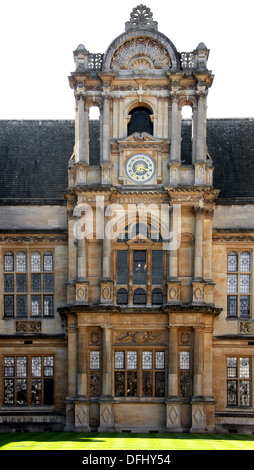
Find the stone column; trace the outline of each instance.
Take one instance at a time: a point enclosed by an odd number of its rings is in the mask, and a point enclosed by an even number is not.
[[[173,326],[169,326],[169,330],[168,339],[169,343],[168,352],[168,396],[166,400],[166,430],[169,432],[182,432],[181,426],[180,407],[180,401],[178,391],[178,328]]]
[[[103,249],[102,258],[102,279],[100,283],[101,289],[101,295],[100,304],[109,305],[113,304],[113,282],[111,278],[111,243],[110,234],[107,234],[105,229],[107,222],[107,218],[104,218],[104,229],[103,244],[102,251]]]
[[[175,95],[172,97],[171,116],[171,142],[170,157],[170,161],[178,161],[180,160],[179,151],[179,114],[178,101],[178,97],[179,96]]]
[[[196,137],[196,161],[201,162],[201,161],[205,161],[206,157],[206,94],[204,93],[200,93],[198,100],[197,117],[197,125],[196,130],[197,128]]]
[[[194,373],[193,388],[193,393],[194,397],[202,397],[203,395],[203,357],[204,347],[203,328],[201,327],[195,327],[194,332],[194,360],[193,369]]]
[[[86,278],[86,240],[85,235],[83,238],[78,240],[78,254],[77,258],[78,272],[78,280],[85,280]]]
[[[178,304],[180,301],[180,282],[178,278],[178,249],[172,250],[174,249],[169,249],[169,267],[167,285],[167,304]],[[170,208],[170,232],[173,233],[173,219],[172,208]]]
[[[211,209],[206,209],[204,215],[204,268],[204,279],[207,280],[211,281],[212,279],[212,226],[213,210]]]
[[[75,281],[77,274],[77,245],[76,240],[74,237],[73,228],[76,221],[76,217],[69,216],[68,221],[68,272],[67,295],[67,303],[73,303],[75,300]]]
[[[77,381],[78,395],[83,396],[87,396],[87,350],[88,338],[87,327],[78,326],[78,370]]]
[[[77,103],[77,113],[76,136],[76,161],[84,163],[89,164],[89,108],[85,106],[86,99],[85,95],[80,93],[76,95]]]
[[[194,279],[197,280],[202,280],[203,278],[203,209],[199,207],[198,208],[194,208],[195,218],[195,244],[194,267]]]
[[[203,327],[194,327],[194,356],[193,373],[194,371],[193,380],[193,395],[191,403],[192,407],[192,423],[191,432],[206,432],[207,414],[210,410],[208,410],[207,406],[207,402],[204,395],[204,331]]]
[[[103,149],[102,160],[105,162],[109,162],[110,158],[110,97],[107,95],[104,96],[103,107]]]
[[[175,93],[172,97],[171,114],[171,132],[170,155],[169,167],[170,171],[170,184],[175,185],[179,185],[180,173],[180,164],[181,166],[180,157],[180,139],[179,130],[180,122],[179,101],[178,97]]]
[[[103,350],[102,373],[102,395],[100,399],[100,423],[99,432],[106,432],[115,431],[114,424],[114,411],[112,391],[112,350],[111,331],[112,325],[111,324],[102,326],[103,332]]]

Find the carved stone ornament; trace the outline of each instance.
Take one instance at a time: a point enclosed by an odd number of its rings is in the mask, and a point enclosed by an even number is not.
[[[143,331],[139,331],[131,332],[133,331],[128,331],[125,333],[121,334],[116,337],[116,341],[119,342],[131,342],[137,344],[142,344],[152,342],[158,342],[162,340],[164,336],[160,333],[154,333],[149,331],[145,332]]]
[[[16,324],[16,332],[21,333],[36,333],[41,332],[41,322],[39,321],[17,321]]]
[[[150,9],[146,6],[142,4],[139,5],[133,9],[130,15],[130,21],[125,23],[126,31],[137,28],[149,28],[158,29],[158,25],[157,22],[153,21],[153,15]]]
[[[254,321],[241,321],[239,325],[239,333],[246,334],[254,334]]]
[[[115,52],[111,61],[111,69],[131,69],[135,70],[148,69],[156,69],[171,68],[171,60],[167,51],[158,41],[145,37],[139,37],[137,38],[132,38],[121,45]]]

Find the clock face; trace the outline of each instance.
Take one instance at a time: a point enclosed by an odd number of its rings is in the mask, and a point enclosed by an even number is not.
[[[145,154],[137,154],[130,157],[127,161],[125,167],[126,173],[129,179],[137,183],[142,183],[146,182],[151,179],[154,174],[155,166],[154,162],[151,157]]]

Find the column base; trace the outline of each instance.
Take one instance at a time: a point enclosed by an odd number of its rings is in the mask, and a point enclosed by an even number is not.
[[[116,432],[116,430],[114,424],[114,406],[112,402],[113,399],[109,397],[109,398],[104,397],[106,398],[101,398],[100,403],[100,425],[98,429],[98,432]]]
[[[173,398],[168,397],[165,403],[166,405],[166,423],[165,432],[175,432],[179,433],[183,432],[182,428],[180,424],[181,420],[181,404],[178,398],[176,397],[171,397]]]

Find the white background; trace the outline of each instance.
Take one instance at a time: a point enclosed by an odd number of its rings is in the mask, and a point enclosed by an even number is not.
[[[67,78],[74,69],[73,52],[81,42],[88,51],[94,53],[104,53],[112,41],[125,30],[125,22],[129,20],[132,9],[142,2],[132,0],[76,0],[72,2],[64,0],[2,0],[0,11],[0,119],[74,119],[74,97]],[[208,100],[208,118],[237,118],[254,117],[253,106],[254,61],[253,46],[254,27],[253,0],[201,0],[197,1],[193,0],[145,0],[143,3],[153,11],[153,19],[158,22],[158,29],[172,41],[179,52],[194,50],[202,41],[210,51],[208,67],[215,75],[214,83],[210,90]]]

